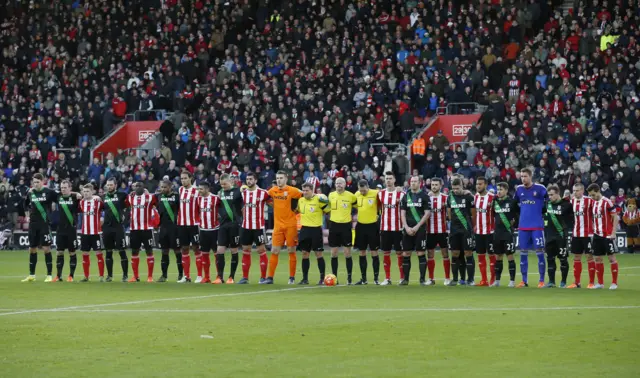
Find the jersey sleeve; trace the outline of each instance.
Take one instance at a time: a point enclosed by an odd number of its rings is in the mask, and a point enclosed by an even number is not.
[[[52,204],[53,203],[58,201],[59,193],[53,190],[50,190],[48,194],[48,202],[49,200]]]
[[[408,210],[407,201],[407,196],[405,196],[401,198],[400,203],[400,209],[405,211]]]
[[[294,187],[290,187],[291,189],[291,198],[294,199],[300,199],[302,196],[302,191],[299,189]]]
[[[431,211],[432,207],[431,202],[431,200],[429,196],[425,194],[423,194],[423,210],[427,211]]]
[[[348,193],[350,193],[351,203],[351,204],[355,204],[357,203],[357,199],[356,195],[350,192]]]
[[[466,206],[470,209],[475,208],[475,204],[474,197],[471,195],[467,195],[467,200],[468,206]]]

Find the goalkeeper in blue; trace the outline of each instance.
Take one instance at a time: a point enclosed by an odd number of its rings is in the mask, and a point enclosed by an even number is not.
[[[528,287],[528,254],[530,250],[535,249],[538,260],[539,276],[540,277],[538,287],[540,288],[544,287],[546,267],[544,248],[545,244],[544,239],[544,227],[543,210],[548,197],[546,188],[542,185],[533,182],[532,177],[532,170],[525,168],[520,171],[522,184],[517,187],[515,193],[515,199],[519,205],[520,211],[518,241],[520,252],[520,265],[522,277],[522,281],[517,287]]]

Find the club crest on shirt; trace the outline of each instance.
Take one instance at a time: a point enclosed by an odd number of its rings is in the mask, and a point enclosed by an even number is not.
[[[374,202],[373,199],[369,199],[368,201],[369,205],[373,205]]]
[[[533,193],[534,198],[536,195],[537,197],[537,193],[535,190]]]
[[[315,207],[311,206],[309,208],[309,212],[313,213],[315,211]]]
[[[343,203],[342,206],[342,207],[346,209],[348,207],[347,203]]]

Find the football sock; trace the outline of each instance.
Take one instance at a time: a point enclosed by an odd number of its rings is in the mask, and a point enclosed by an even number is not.
[[[611,272],[612,276],[612,284],[616,284],[617,286],[618,274],[618,263],[616,262],[610,265]]]
[[[560,258],[561,281],[562,282],[566,283],[569,270],[569,266],[568,261],[566,257],[561,257],[563,258]]]
[[[397,263],[401,280],[406,278],[404,276],[403,264],[403,260],[404,260],[402,255],[397,255]]]
[[[486,254],[478,254],[478,267],[480,271],[481,276],[481,280],[485,282],[487,281],[487,270],[486,272],[487,265],[486,258]]]
[[[89,278],[90,266],[90,258],[89,253],[83,253],[82,258],[83,272],[85,277]]]
[[[490,283],[493,283],[496,279],[495,266],[497,259],[498,258],[494,255],[489,255],[490,265],[489,264],[490,278]]]
[[[331,259],[331,264],[332,274],[336,276],[337,276],[338,270],[338,257],[336,256],[337,257],[332,256]]]
[[[428,269],[429,279],[433,280],[436,277],[434,276],[435,270],[435,259],[433,258],[428,258],[426,261],[426,265]],[[418,258],[420,263],[421,265],[422,263],[422,261],[419,256]],[[427,256],[422,256],[425,257]],[[424,278],[423,276],[422,279]]]
[[[466,256],[466,260],[467,276],[468,281],[472,282],[474,281],[475,269],[475,260],[473,255],[471,256]]]
[[[133,274],[133,275],[135,278],[139,278],[139,262],[140,258],[138,254],[134,255],[132,255],[131,259],[131,263]]]
[[[445,277],[446,279],[450,279],[451,265],[451,261],[449,257],[445,257],[447,258],[443,258],[443,264]]]
[[[223,279],[225,275],[224,276],[224,272],[226,265],[226,258],[224,253],[220,253],[222,254],[216,254],[215,261],[216,265],[217,275],[221,279]]]
[[[49,253],[45,253],[45,262],[47,273],[48,276],[52,275],[53,266],[52,261],[52,256],[50,252]]]
[[[383,269],[384,267],[385,275],[386,279],[390,279],[391,276],[390,273],[391,257],[389,252],[389,254],[385,253],[383,257]]]
[[[264,251],[259,254],[260,270],[261,278],[266,278],[267,269],[268,265],[268,259],[266,251]]]
[[[588,266],[589,284],[594,284],[595,280],[596,268],[596,264],[594,259],[591,260],[587,262]]]
[[[297,268],[297,256],[295,252],[293,253],[289,253],[289,276],[291,277],[295,277]]]
[[[495,275],[494,280],[500,280],[501,278],[502,273],[503,269],[503,260],[496,260],[495,265]]]
[[[510,278],[511,281],[515,281],[516,273],[516,265],[515,260],[509,260],[508,263],[508,267]]]
[[[190,257],[189,252],[182,254],[182,265],[184,273],[184,277],[189,278],[190,278]]]
[[[375,281],[378,281],[380,268],[380,259],[378,255],[374,256],[372,256],[372,266],[374,278]]]
[[[230,277],[233,278],[235,277],[236,272],[239,262],[239,257],[238,253],[232,253],[231,258],[231,264],[230,273]],[[223,260],[224,262],[224,257]]]
[[[167,277],[168,273],[169,260],[169,256],[167,252],[167,254],[163,253],[161,257],[161,265],[162,277]]]
[[[112,277],[113,275],[113,251],[109,250],[107,250],[106,253],[105,263],[107,271],[107,276]]]
[[[604,283],[604,264],[603,262],[600,262],[596,263],[596,269],[598,284],[603,285]]]
[[[271,253],[269,260],[268,272],[267,277],[269,277],[273,278],[279,261],[279,254]]]
[[[453,277],[453,281],[458,281],[459,275],[459,258],[457,257],[453,257],[452,260],[453,260],[451,268],[452,268]]]
[[[68,274],[72,277],[74,276],[77,265],[77,255],[75,254],[71,255],[70,254],[69,266],[70,270],[70,274]]]
[[[202,252],[201,255],[201,260],[203,272],[203,275],[205,279],[210,279],[211,256],[211,252]],[[217,264],[217,260],[222,260],[220,259],[216,259],[214,254],[214,260],[215,258]],[[217,272],[220,273],[220,271]]]
[[[546,267],[545,254],[544,252],[538,251],[536,254],[538,259],[539,275],[539,282],[544,282],[545,280]]]
[[[520,268],[523,282],[528,283],[528,252],[526,251],[522,251],[520,255]]]
[[[353,261],[352,257],[350,255],[349,257],[345,257],[347,273],[347,278],[349,282],[352,280]]]
[[[402,267],[403,279],[408,281],[409,279],[410,272],[411,266],[411,256],[402,256]]]
[[[419,265],[420,279],[421,282],[425,281],[426,275],[427,265],[429,269],[429,278],[433,280],[433,271],[432,267],[435,267],[435,262],[431,257],[427,261],[427,257],[424,255],[419,255],[421,256],[418,256]]]
[[[250,252],[244,252],[243,250],[242,259],[242,270],[243,278],[248,279],[251,263],[251,257]]]
[[[325,271],[326,267],[324,258],[322,257],[318,257],[317,259],[318,267],[320,275],[320,279],[323,280],[324,280],[325,275]]]
[[[458,266],[460,277],[461,280],[465,280],[467,270],[466,269],[466,264],[465,257],[462,253],[458,258]]]
[[[303,258],[301,264],[302,268],[303,280],[308,280],[308,274],[310,266],[310,259],[308,258]]]
[[[581,283],[582,263],[580,260],[574,260],[573,266],[574,272],[574,279],[576,284],[578,285]]]
[[[38,258],[37,253],[30,253],[29,256],[29,274],[31,275],[35,275],[35,272]]]
[[[62,272],[64,264],[64,255],[62,254],[58,254],[56,258],[56,265],[57,273],[57,277],[60,278],[62,277]]]
[[[153,254],[153,252],[150,253],[152,254],[147,254],[146,261],[147,259],[148,273],[148,278],[149,278],[153,277],[153,273],[155,264],[155,258]]]
[[[102,252],[96,252],[96,256],[98,265],[99,273],[99,277],[103,277],[104,275],[105,264],[104,257]]]
[[[551,283],[555,284],[556,264],[556,262],[555,257],[548,257],[547,264],[548,262],[548,267],[549,283]]]
[[[202,277],[202,255],[201,251],[197,250],[196,250],[194,256],[195,254],[195,258],[197,273],[197,277]]]
[[[125,250],[121,250],[119,253],[121,260],[121,266],[123,273],[124,276],[128,276],[128,265],[129,267],[128,261],[128,257]]]
[[[182,257],[182,255],[179,251],[177,252],[174,251],[175,256],[176,260],[176,264],[178,272],[178,276],[179,278],[183,277]]]
[[[367,257],[365,256],[360,255],[359,258],[359,264],[361,275],[362,280],[365,281],[366,281],[367,269],[368,262],[367,261]]]

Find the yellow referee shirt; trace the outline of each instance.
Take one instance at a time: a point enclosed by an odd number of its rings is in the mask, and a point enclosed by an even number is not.
[[[297,208],[300,214],[301,220],[301,225],[304,227],[321,227],[323,223],[323,214],[329,212],[329,208],[328,203],[322,203],[320,200],[318,195],[314,195],[311,199],[307,199],[303,196],[298,201]]]
[[[369,189],[366,195],[362,195],[360,191],[356,192],[357,206],[358,213],[357,216],[357,222],[361,224],[371,224],[377,222],[378,214],[378,201],[377,197],[378,193],[378,190]]]
[[[353,193],[346,191],[339,193],[335,191],[330,193],[328,197],[330,206],[331,213],[330,217],[330,221],[337,223],[350,223],[352,220],[351,214],[352,212],[352,207],[356,202],[356,197]]]

